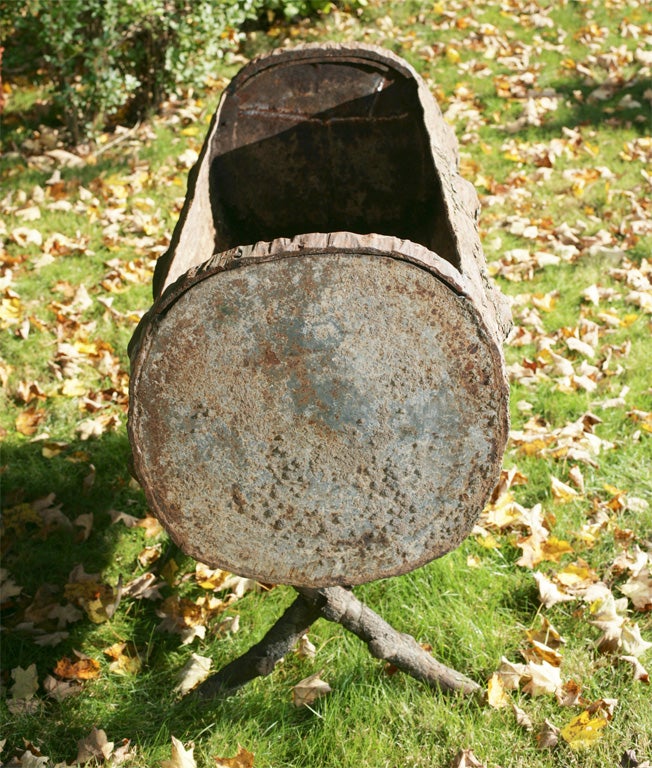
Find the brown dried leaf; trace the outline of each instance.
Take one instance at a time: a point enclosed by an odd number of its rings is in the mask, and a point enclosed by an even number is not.
[[[649,683],[649,674],[646,669],[638,659],[636,656],[630,655],[619,656],[620,660],[624,661],[632,665],[633,669],[634,680],[646,683]]]
[[[583,704],[584,702],[581,696],[581,686],[573,680],[568,680],[561,688],[556,691],[556,697],[560,706],[576,706],[579,704]]]
[[[298,707],[305,706],[309,706],[317,699],[330,693],[332,689],[326,682],[320,679],[323,670],[301,680],[292,689],[292,700],[294,705]]]
[[[301,658],[313,659],[316,655],[316,649],[314,645],[310,640],[308,635],[304,634],[300,639],[297,648],[297,655]]]
[[[217,768],[253,768],[254,762],[254,754],[246,750],[242,746],[238,745],[238,753],[233,757],[228,758],[222,757],[213,757]]]
[[[100,674],[100,663],[91,658],[81,658],[74,662],[67,657],[64,657],[57,662],[53,673],[64,679],[83,680],[87,680],[96,679]]]
[[[76,695],[82,691],[83,685],[78,681],[67,682],[63,680],[58,680],[50,674],[44,679],[43,686],[47,695],[57,701],[61,701],[71,696]]]
[[[157,581],[156,577],[152,572],[147,572],[128,583],[123,589],[123,597],[130,597],[134,599],[147,599],[154,600],[163,599],[160,590],[164,586],[163,582]]]
[[[10,689],[11,699],[31,700],[39,688],[36,666],[33,662],[30,666],[25,669],[19,666],[11,670],[11,676],[14,682]]]
[[[544,616],[540,614],[539,619],[539,629],[531,629],[526,632],[527,639],[533,642],[539,642],[553,649],[559,648],[566,642],[548,619]]]
[[[451,764],[451,768],[487,768],[486,764],[480,761],[474,754],[472,750],[468,749],[464,749],[457,753]]]
[[[534,726],[531,719],[527,713],[516,705],[517,704],[512,703],[511,705],[518,725],[528,731],[532,731]]]
[[[556,727],[553,723],[546,719],[543,725],[537,734],[536,741],[537,739],[537,745],[539,749],[552,749],[557,746],[560,732],[560,729]]]
[[[78,742],[78,753],[76,763],[83,765],[91,761],[104,762],[110,759],[114,748],[114,743],[108,741],[107,736],[105,732],[94,727],[89,735]]]
[[[15,427],[18,432],[26,436],[33,436],[37,431],[40,424],[44,421],[46,414],[45,409],[31,406],[20,413],[16,418],[15,423]]]
[[[619,587],[620,591],[629,597],[633,604],[635,609],[639,611],[652,611],[652,573],[643,569],[636,575],[629,578],[629,580]]]

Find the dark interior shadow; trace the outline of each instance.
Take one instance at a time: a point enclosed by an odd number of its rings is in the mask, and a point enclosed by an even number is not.
[[[253,75],[242,84],[225,92],[213,140],[205,146],[200,161],[209,163],[209,194],[215,232],[214,253],[240,246],[313,232],[349,231],[360,234],[374,233],[410,240],[424,246],[459,268],[459,256],[445,205],[440,177],[433,158],[432,139],[427,126],[416,79],[377,62],[297,61],[282,67],[271,67]],[[155,296],[166,278],[198,181],[198,165],[190,175],[187,200],[167,253],[159,259],[154,284]]]

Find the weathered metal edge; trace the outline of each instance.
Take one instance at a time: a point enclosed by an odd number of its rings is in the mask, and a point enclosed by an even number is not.
[[[289,238],[283,238],[237,247],[215,254],[203,263],[191,268],[167,287],[140,321],[128,345],[128,353],[133,362],[141,344],[145,327],[153,321],[154,316],[162,314],[184,293],[195,284],[217,273],[242,266],[272,261],[281,258],[299,257],[308,254],[349,253],[353,255],[362,253],[386,256],[411,263],[429,272],[443,282],[454,292],[472,300],[473,293],[469,280],[447,261],[425,247],[408,240],[377,234],[361,235],[349,232],[308,233]]]

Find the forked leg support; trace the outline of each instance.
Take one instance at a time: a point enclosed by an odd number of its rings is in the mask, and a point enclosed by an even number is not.
[[[211,699],[231,692],[257,677],[270,674],[278,661],[288,654],[317,618],[323,618],[340,624],[366,643],[372,656],[390,663],[399,669],[433,688],[448,692],[459,692],[465,694],[477,694],[482,690],[479,685],[460,673],[440,663],[421,647],[411,635],[400,633],[371,609],[356,598],[352,592],[342,587],[319,588],[296,588],[299,594],[295,600],[261,640],[244,654],[228,664],[201,684],[197,690],[197,696],[203,699]]]

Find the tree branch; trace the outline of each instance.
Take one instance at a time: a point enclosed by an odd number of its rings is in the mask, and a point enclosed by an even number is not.
[[[297,588],[299,595],[292,604],[261,640],[248,651],[202,683],[196,691],[196,696],[205,700],[227,694],[256,678],[270,674],[279,660],[292,650],[303,634],[307,632],[312,623],[320,617],[339,624],[365,642],[374,657],[388,662],[431,687],[446,692],[459,692],[467,695],[480,693],[482,689],[479,685],[462,674],[438,661],[422,648],[411,635],[399,632],[356,597],[351,591],[340,586],[319,589]]]
[[[201,699],[208,699],[228,694],[259,676],[267,676],[272,672],[277,662],[290,652],[305,633],[321,614],[321,607],[318,601],[308,601],[300,594],[262,639],[244,654],[228,664],[201,684],[194,693]]]

